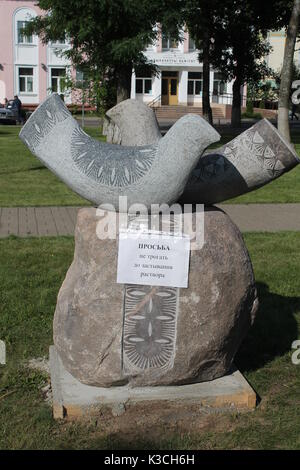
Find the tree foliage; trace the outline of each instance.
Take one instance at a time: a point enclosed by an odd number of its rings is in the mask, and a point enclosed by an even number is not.
[[[293,63],[296,40],[299,28],[300,14],[300,0],[294,0],[288,26],[284,51],[283,66],[281,76],[278,112],[278,131],[290,142],[289,115],[289,103],[291,87],[292,83]]]
[[[44,42],[69,38],[72,46],[66,53],[74,65],[89,69],[91,81],[99,80],[106,89],[106,96],[118,95],[118,101],[130,97],[131,75],[133,68],[143,66],[154,72],[155,66],[149,63],[143,51],[156,38],[158,31],[157,23],[162,24],[165,31],[178,38],[180,29],[186,24],[200,51],[198,60],[203,63],[203,105],[204,115],[208,120],[212,120],[209,95],[209,71],[210,65],[221,72],[226,80],[234,79],[232,123],[236,125],[240,123],[241,87],[245,82],[257,82],[270,72],[264,59],[270,50],[267,40],[269,30],[277,30],[287,25],[294,0],[130,0],[69,0],[65,2],[58,0],[38,0],[37,4],[46,14],[33,19],[26,32],[38,33]]]
[[[287,25],[293,1],[288,0],[284,1],[268,0],[186,0],[184,15],[188,26],[198,44],[208,48],[209,63],[223,74],[225,79],[229,80],[234,79],[233,94],[232,124],[236,126],[240,124],[241,112],[241,86],[248,81],[258,81],[271,72],[263,58],[271,51],[267,39],[267,35],[270,30],[277,30]],[[210,39],[208,43],[203,42],[208,30]],[[205,51],[203,50],[199,60],[203,59]]]
[[[156,1],[140,0],[69,0],[65,2],[58,0],[38,0],[37,5],[47,13],[33,19],[25,30],[29,32],[39,34],[44,42],[59,40],[66,37],[70,38],[72,47],[64,53],[77,66],[89,68],[92,73],[100,74],[114,83],[120,95],[120,99],[128,97],[130,90],[130,84],[132,68],[141,65],[152,66],[147,61],[144,50],[156,37],[157,32],[155,27],[160,18],[168,8],[169,0]],[[166,23],[171,24],[171,19],[167,16]]]
[[[209,84],[210,65],[212,62],[213,39],[217,36],[217,28],[223,13],[223,3],[219,0],[186,0],[181,12],[182,18],[182,23],[185,23],[190,34],[194,40],[197,48],[199,49],[199,62],[202,62],[203,66],[203,116],[210,122],[212,122],[212,111],[210,105],[210,97],[209,93],[210,83]]]

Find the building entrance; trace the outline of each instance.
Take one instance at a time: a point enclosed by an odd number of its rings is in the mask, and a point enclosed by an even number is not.
[[[163,71],[162,74],[161,100],[163,106],[164,105],[177,105],[178,103],[178,72],[167,71]]]

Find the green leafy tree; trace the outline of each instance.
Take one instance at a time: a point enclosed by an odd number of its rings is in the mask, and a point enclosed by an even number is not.
[[[46,14],[34,18],[26,28],[26,32],[39,34],[43,41],[57,40],[67,37],[71,39],[71,48],[64,54],[77,66],[89,69],[91,74],[100,77],[114,86],[116,90],[118,102],[130,97],[131,79],[132,69],[138,66],[147,66],[152,69],[156,69],[147,60],[143,51],[157,36],[156,23],[165,15],[172,2],[165,0],[159,1],[137,0],[69,0],[65,2],[58,0],[38,0],[37,4]],[[166,23],[171,24],[171,17],[166,14]]]
[[[210,88],[210,65],[212,62],[213,41],[216,36],[219,22],[223,12],[223,3],[219,0],[186,0],[182,9],[181,10],[181,22],[186,24],[189,33],[194,40],[196,46],[199,51],[199,60],[203,65],[203,85],[202,98],[203,116],[212,124],[212,112],[210,104],[210,96],[209,92]]]
[[[207,107],[207,98],[209,87],[209,76],[207,62],[223,73],[225,79],[234,80],[233,91],[232,116],[232,126],[239,126],[241,119],[241,86],[248,81],[258,81],[271,72],[263,58],[270,52],[270,47],[267,41],[267,35],[270,30],[278,30],[287,24],[291,9],[292,1],[272,0],[186,0],[183,15],[188,27],[196,42],[202,49],[199,59],[203,62],[203,83],[203,107]]]
[[[287,1],[265,0],[264,2],[252,0],[225,0],[223,5],[224,9],[222,18],[218,28],[214,45],[212,63],[229,79],[234,79],[233,90],[232,117],[231,124],[235,127],[239,126],[241,121],[241,107],[242,101],[241,92],[241,88],[245,83],[258,82],[273,73],[266,64],[265,57],[272,51],[266,37],[269,31],[279,29],[286,25],[289,17],[291,6],[291,2]]]
[[[281,76],[279,100],[278,115],[278,129],[285,138],[290,141],[290,134],[288,113],[289,111],[289,102],[291,90],[293,69],[293,63],[296,40],[299,27],[300,15],[300,0],[294,0],[288,25],[287,32],[287,36],[285,46],[282,71]]]

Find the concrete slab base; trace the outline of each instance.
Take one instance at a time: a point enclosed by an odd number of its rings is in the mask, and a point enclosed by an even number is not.
[[[154,402],[179,402],[187,405],[192,404],[200,407],[227,408],[238,410],[250,410],[256,407],[256,394],[244,377],[237,369],[230,374],[212,381],[178,386],[166,386],[135,388],[124,386],[106,388],[91,386],[83,384],[76,379],[65,369],[59,356],[54,346],[50,346],[50,368],[53,399],[53,415],[55,419],[74,418],[96,413],[103,407],[110,407],[115,416],[123,414],[128,406],[143,402],[151,407]]]

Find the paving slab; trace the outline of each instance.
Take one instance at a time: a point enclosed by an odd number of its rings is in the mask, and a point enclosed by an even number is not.
[[[78,207],[19,207],[15,208],[0,208],[0,238],[2,238],[14,235],[22,237],[39,236],[61,236],[65,235],[70,236],[74,235],[77,213],[79,209]]]
[[[226,204],[216,205],[229,215],[242,232],[255,231],[271,232],[284,231],[300,231],[300,204],[294,204],[291,203],[287,204]]]
[[[38,227],[38,234],[41,236],[49,236],[54,235],[54,236],[58,235],[58,233],[51,209],[50,207],[39,207],[35,209],[36,218]]]
[[[55,225],[58,234],[61,235],[69,235],[74,233],[74,228],[75,226],[74,219],[71,215],[71,214],[66,207],[51,207],[51,212]],[[75,213],[77,214],[77,209]]]
[[[79,207],[64,206],[58,207],[50,206],[52,207],[32,207],[0,208],[0,239],[12,235],[23,237],[36,236],[58,236],[65,235],[70,236],[74,235],[77,214]],[[289,231],[300,231],[300,204],[222,204],[216,205],[229,215],[242,232],[248,231],[253,232],[262,231],[266,232]]]
[[[0,238],[6,237],[12,235],[18,235],[19,233],[19,213],[18,215],[19,209],[17,208],[2,208],[1,212],[0,225]]]
[[[37,236],[38,234],[38,229],[35,211],[35,209],[31,207],[19,208],[18,215],[19,219],[18,230],[18,235],[21,237],[33,236]]]
[[[188,405],[195,404],[201,408],[206,407],[221,409],[228,408],[232,410],[251,410],[255,408],[257,400],[256,394],[241,373],[236,369],[226,376],[207,382],[176,386],[163,386],[132,388],[125,386],[120,386],[108,388],[96,387],[83,384],[73,377],[64,367],[55,347],[51,345],[49,350],[51,382],[53,401],[53,415],[55,419],[70,418],[76,418],[99,412],[103,406],[126,411],[126,406],[131,406],[143,402],[151,407],[154,402],[170,403],[175,402]]]

